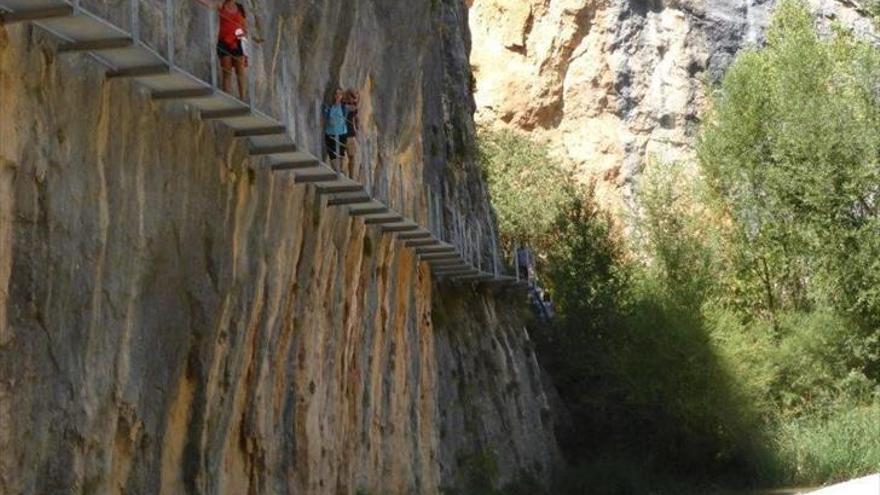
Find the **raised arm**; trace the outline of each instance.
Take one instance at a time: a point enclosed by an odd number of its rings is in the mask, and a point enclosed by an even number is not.
[[[195,0],[198,2],[211,9],[215,10],[219,8],[222,4],[222,0]]]

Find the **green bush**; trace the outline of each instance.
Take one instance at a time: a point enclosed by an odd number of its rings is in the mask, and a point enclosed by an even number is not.
[[[635,249],[642,261],[640,268],[644,273],[644,277],[659,285],[655,293],[663,293],[669,302],[688,312],[699,312],[704,303],[710,300],[722,301],[737,307],[755,299],[737,272],[737,258],[742,256],[742,248],[723,205],[696,170],[685,170],[676,165],[656,163],[647,169],[640,181],[639,196],[640,214],[635,222]]]
[[[478,161],[488,183],[494,209],[496,213],[502,245],[509,250],[517,244],[529,245],[540,251],[546,246],[558,215],[575,194],[571,176],[559,161],[553,158],[546,147],[533,141],[527,134],[512,130],[495,130],[480,128],[478,134]]]
[[[556,305],[565,318],[575,318],[576,334],[601,332],[611,324],[610,320],[622,298],[622,293],[627,275],[621,261],[623,253],[611,235],[612,226],[610,216],[598,210],[593,200],[592,191],[588,191],[584,198],[573,197],[560,206],[549,239],[547,251],[549,284],[556,294]]]

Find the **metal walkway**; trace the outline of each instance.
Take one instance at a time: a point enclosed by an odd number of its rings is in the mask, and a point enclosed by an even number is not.
[[[205,69],[207,81],[198,77],[174,59],[185,59],[186,53],[175,53],[175,8],[181,8],[180,0],[164,0],[163,24],[165,33],[147,32],[140,24],[141,0],[130,0],[125,8],[111,7],[103,0],[0,0],[0,24],[30,22],[57,37],[59,53],[86,53],[108,68],[107,79],[130,79],[150,90],[153,100],[183,103],[198,110],[202,120],[219,122],[232,129],[235,137],[247,141],[250,156],[264,158],[273,172],[294,172],[294,183],[315,186],[318,196],[327,196],[326,207],[344,207],[350,216],[361,217],[367,225],[374,225],[416,251],[419,260],[430,264],[433,274],[442,279],[474,283],[521,284],[517,277],[502,274],[497,260],[493,261],[492,271],[483,270],[477,235],[476,262],[471,261],[474,248],[441,240],[443,228],[427,228],[397,212],[369,194],[364,185],[334,170],[318,157],[299,147],[292,137],[284,117],[276,118],[258,110],[253,103],[240,100],[218,89],[217,58],[213,51],[217,28],[216,16],[209,11],[209,27],[210,67]],[[249,96],[255,93],[256,85],[248,84]],[[252,83],[254,68],[247,71]],[[150,4],[162,6],[161,0]]]

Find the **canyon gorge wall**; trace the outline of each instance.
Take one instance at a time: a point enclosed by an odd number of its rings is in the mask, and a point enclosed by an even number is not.
[[[30,25],[0,28],[0,493],[162,493],[433,494],[466,482],[470,459],[491,457],[501,484],[525,473],[545,479],[559,460],[545,386],[521,318],[522,292],[439,284],[409,248],[338,209],[324,207],[312,188],[294,184],[290,174],[269,172],[225,127],[201,121],[182,105],[158,104],[133,83],[105,79],[103,69],[87,55],[58,55],[52,37]],[[473,135],[466,6],[460,0],[286,1],[257,2],[264,42],[250,64],[259,76],[258,100],[289,118],[299,143],[319,154],[321,137],[317,105],[337,85],[360,88],[362,103],[360,175],[408,216],[425,219],[427,206],[421,191],[425,183],[442,194],[447,211],[462,211],[484,236],[482,258],[491,259],[494,231],[484,185],[473,163]],[[206,14],[192,2],[179,3],[181,60],[200,58],[186,38],[204,31]],[[159,30],[162,2],[142,0],[144,33]],[[91,0],[85,3],[112,8],[120,2]]]
[[[473,0],[470,21],[473,40],[472,62],[476,79],[477,123],[495,126],[507,126],[530,132],[534,139],[548,144],[556,155],[572,166],[582,181],[596,180],[599,203],[620,214],[630,210],[644,166],[692,162],[695,137],[709,91],[739,50],[761,44],[775,1],[766,0]],[[863,2],[847,0],[808,0],[823,31],[837,21],[867,39],[880,40]]]

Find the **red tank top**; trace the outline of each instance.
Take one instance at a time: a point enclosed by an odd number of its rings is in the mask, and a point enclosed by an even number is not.
[[[240,5],[236,4],[236,8],[234,12],[228,11],[223,4],[219,8],[219,34],[218,39],[229,47],[237,47],[239,42],[235,32],[239,29],[245,30],[245,16]]]

